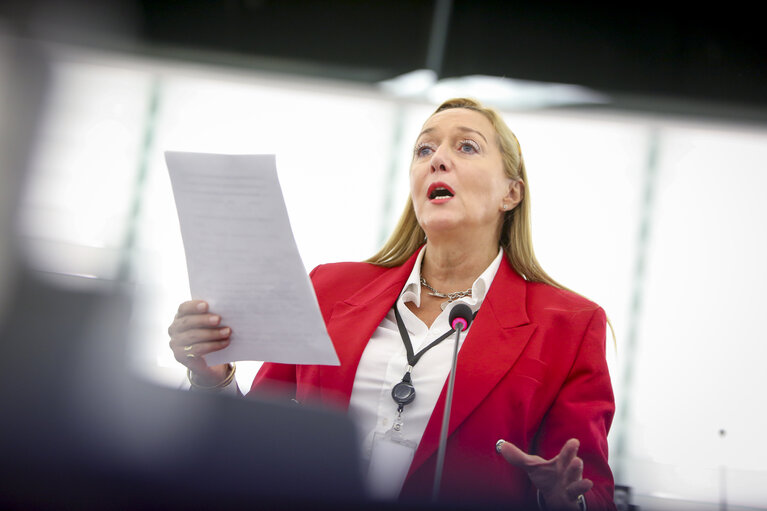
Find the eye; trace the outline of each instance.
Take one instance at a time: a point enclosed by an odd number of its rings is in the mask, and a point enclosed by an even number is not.
[[[423,157],[427,156],[433,152],[433,148],[431,144],[425,143],[420,143],[415,146],[414,152],[414,157]]]
[[[480,149],[479,145],[475,141],[468,139],[459,141],[459,151],[465,153],[469,154],[478,153]]]

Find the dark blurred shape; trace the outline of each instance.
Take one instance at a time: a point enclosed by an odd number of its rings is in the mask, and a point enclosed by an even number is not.
[[[763,72],[767,40],[754,4],[729,3],[726,9],[715,9],[700,4],[653,2],[628,7],[564,2],[510,2],[503,0],[431,0],[224,0],[112,0],[106,3],[81,0],[30,0],[0,3],[0,15],[32,27],[39,36],[177,59],[368,82],[385,80],[418,69],[432,67],[443,78],[477,74],[543,82],[577,84],[611,95],[617,108],[767,121],[767,73]],[[430,49],[445,47],[440,66],[429,60]],[[437,15],[447,5],[450,14]],[[444,41],[432,41],[432,34]]]
[[[5,19],[21,36],[55,42],[86,45],[100,48],[124,51],[138,51],[136,33],[137,18],[139,11],[136,0],[111,0],[107,2],[95,2],[87,0],[4,0],[0,5],[0,20]]]
[[[129,307],[127,296],[107,287],[80,291],[47,284],[30,274],[20,279],[13,306],[0,332],[4,354],[0,362],[0,397],[4,417],[0,425],[0,508],[85,509],[155,507],[187,508],[191,506],[280,503],[288,508],[302,508],[314,501],[329,504],[360,502],[363,498],[354,431],[346,417],[321,410],[309,410],[294,405],[251,401],[161,388],[133,377],[125,367],[127,359],[125,337]]]
[[[679,99],[727,102],[767,106],[767,75],[764,70],[767,42],[754,6],[728,4],[728,9],[717,9],[694,3],[654,2],[609,7],[605,5],[562,1],[548,2],[520,2],[455,0],[454,9],[444,68],[445,76],[457,76],[479,73],[533,80],[578,84],[613,94],[640,94]]]
[[[213,2],[202,0],[192,0],[184,2],[141,0],[141,24],[138,28],[142,39],[155,45],[188,50],[214,51],[258,58],[257,63],[278,70],[326,74],[348,79],[375,82],[424,67],[432,19],[432,2],[420,0],[399,0],[391,2],[363,0],[277,0]]]
[[[616,505],[616,511],[638,511],[639,507],[631,503],[632,497],[632,490],[630,486],[616,485],[614,492],[614,501]]]
[[[106,288],[79,291],[52,286],[30,275],[20,280],[13,307],[1,332],[4,357],[0,363],[0,394],[4,418],[0,426],[0,508],[85,509],[155,507],[186,508],[190,506],[281,503],[288,508],[303,508],[313,501],[342,504],[361,501],[363,496],[352,426],[345,417],[321,410],[308,410],[294,405],[242,400],[162,388],[137,379],[128,373],[125,337],[129,307],[127,296]]]
[[[767,46],[758,17],[745,15],[751,8],[723,10],[658,2],[655,9],[646,4],[632,8],[607,8],[568,2],[510,2],[502,0],[453,0],[446,35],[446,47],[440,78],[479,74],[547,82],[572,83],[611,93],[642,94],[767,106],[767,77],[763,68]],[[436,2],[404,0],[389,2],[361,1],[263,0],[259,2],[212,2],[201,0],[184,2],[145,0],[141,2],[140,37],[150,43],[190,49],[211,50],[300,62],[349,72],[348,77],[372,81],[386,79],[427,66],[428,39]]]
[[[363,496],[354,429],[346,415],[281,403],[261,402],[161,388],[139,379],[130,372],[127,336],[131,305],[130,290],[114,282],[63,275],[53,276],[32,271],[24,265],[12,227],[13,207],[4,207],[0,221],[0,261],[4,278],[0,282],[0,509],[30,509],[179,508],[277,504],[284,509],[361,503]],[[18,38],[16,31],[0,26],[0,149],[0,177],[7,202],[14,206],[21,191],[35,137],[35,127],[45,104],[48,62],[44,46],[33,40]]]
[[[0,322],[2,322],[5,291],[12,286],[16,268],[21,258],[15,234],[16,216],[31,153],[34,149],[39,117],[43,109],[49,77],[48,67],[45,62],[42,48],[37,44],[17,38],[15,30],[0,19]]]

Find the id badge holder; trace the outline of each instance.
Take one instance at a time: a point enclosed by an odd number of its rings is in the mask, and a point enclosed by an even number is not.
[[[381,499],[396,499],[400,491],[414,456],[417,446],[416,442],[407,440],[402,435],[397,426],[401,426],[401,422],[397,421],[393,427],[384,433],[374,433],[370,462],[367,479],[371,497]]]

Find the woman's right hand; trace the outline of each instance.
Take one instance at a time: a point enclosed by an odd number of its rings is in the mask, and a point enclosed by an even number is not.
[[[169,345],[177,361],[188,368],[194,375],[195,382],[205,386],[214,386],[226,379],[229,369],[228,363],[209,367],[202,356],[219,350],[229,345],[231,332],[231,328],[221,325],[221,316],[208,312],[208,304],[201,300],[190,300],[182,303],[179,307],[178,312],[168,330],[170,337]]]

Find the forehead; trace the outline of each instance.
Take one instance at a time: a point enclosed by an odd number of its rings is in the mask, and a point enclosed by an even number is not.
[[[451,108],[453,109],[444,110],[433,115],[427,119],[423,126],[422,131],[449,131],[460,128],[467,128],[481,132],[489,141],[495,134],[495,130],[491,122],[482,114],[476,111],[464,108]]]

